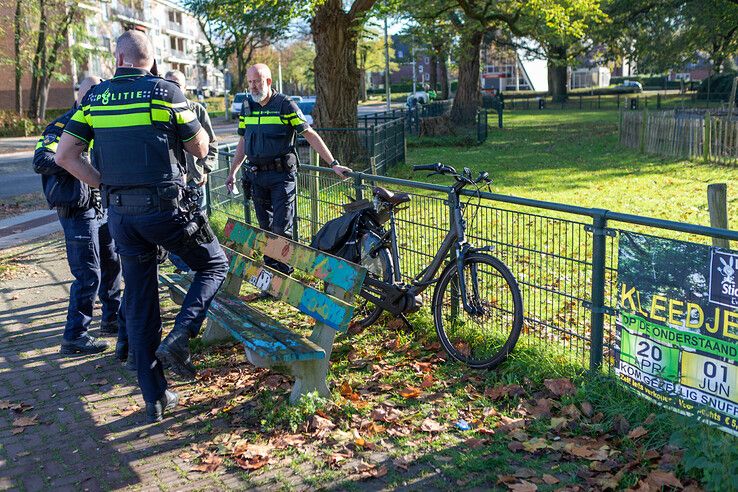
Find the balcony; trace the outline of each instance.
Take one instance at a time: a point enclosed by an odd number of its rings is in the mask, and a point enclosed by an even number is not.
[[[165,60],[171,62],[191,65],[195,65],[197,62],[195,54],[190,54],[186,52],[175,49],[169,49],[165,54]]]
[[[148,27],[153,27],[153,24],[147,21],[144,10],[119,4],[115,7],[111,9],[113,15],[123,22]]]
[[[186,27],[180,23],[168,20],[164,26],[165,29],[168,34],[189,39],[196,39],[196,33],[191,29]]]

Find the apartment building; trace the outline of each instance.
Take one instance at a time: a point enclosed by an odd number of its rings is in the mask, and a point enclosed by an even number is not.
[[[71,104],[78,81],[88,75],[98,75],[104,78],[112,77],[115,67],[113,53],[116,38],[126,30],[136,29],[147,33],[152,41],[160,74],[172,69],[182,70],[187,80],[186,90],[191,94],[202,89],[205,95],[222,95],[224,88],[224,74],[205,58],[206,41],[196,19],[177,3],[169,0],[84,0],[78,4],[85,14],[86,36],[77,38],[71,33],[69,37],[69,45],[84,48],[87,53],[85,62],[79,63],[73,62],[68,66],[62,67],[61,73],[67,76],[63,82],[57,81],[52,82],[49,93],[48,108],[63,108]],[[0,90],[0,109],[12,109],[14,104],[14,87],[9,84]],[[8,58],[12,53],[13,36],[6,36],[0,45],[0,49]],[[0,79],[11,81],[14,77],[13,66],[0,66]],[[22,85],[25,93],[30,89],[30,77],[25,77]],[[24,93],[24,105],[29,100]]]

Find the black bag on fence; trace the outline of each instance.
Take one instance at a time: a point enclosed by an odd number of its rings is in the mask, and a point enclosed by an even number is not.
[[[310,246],[314,248],[334,255],[355,263],[360,260],[359,241],[359,234],[361,219],[363,211],[348,212],[335,219],[329,221],[323,225],[313,238]]]

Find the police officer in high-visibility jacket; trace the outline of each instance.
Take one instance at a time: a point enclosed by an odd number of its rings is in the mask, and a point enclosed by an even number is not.
[[[168,389],[162,366],[166,365],[179,374],[192,378],[195,373],[190,357],[188,341],[198,333],[212,299],[226,275],[228,266],[225,256],[207,223],[198,216],[197,228],[192,228],[193,220],[184,209],[186,202],[183,179],[185,150],[198,158],[206,157],[208,150],[208,137],[191,111],[181,90],[174,84],[152,74],[156,69],[151,42],[142,32],[131,30],[118,37],[115,54],[117,69],[113,78],[102,83],[92,90],[86,105],[77,111],[67,126],[57,148],[56,163],[93,187],[101,187],[103,203],[108,205],[109,227],[120,253],[126,287],[125,314],[130,343],[135,356],[138,379],[146,405],[146,415],[150,422],[161,420],[164,412],[177,405],[178,395]],[[160,343],[162,326],[159,306],[157,268],[157,244],[175,253],[196,273],[169,335]],[[80,153],[93,138],[96,169],[80,158]]]
[[[118,317],[121,301],[121,265],[107,225],[107,217],[100,205],[99,193],[55,164],[54,160],[58,143],[65,127],[85,99],[89,90],[100,82],[99,77],[87,77],[80,82],[77,99],[73,107],[46,127],[34,153],[33,164],[34,171],[40,175],[45,197],[50,208],[55,208],[64,232],[68,264],[74,279],[70,287],[70,296],[60,353],[67,355],[84,355],[102,352],[108,347],[107,343],[90,335],[88,329],[92,321],[95,299],[99,297],[102,307],[102,318],[100,324],[100,334],[106,336],[118,335]]]
[[[319,135],[309,125],[295,102],[285,95],[272,90],[272,81],[270,69],[265,64],[256,64],[248,69],[247,74],[250,95],[242,106],[238,132],[240,136],[228,177],[225,184],[229,191],[233,190],[234,179],[246,158],[247,166],[244,170],[244,183],[250,182],[254,207],[260,228],[288,237],[292,237],[296,190],[297,154],[295,146],[296,133],[302,135],[306,140],[341,178],[350,170],[336,160]],[[290,267],[266,257],[266,264],[276,269],[287,272]]]

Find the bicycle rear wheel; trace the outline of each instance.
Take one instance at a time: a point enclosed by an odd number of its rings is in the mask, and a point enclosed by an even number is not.
[[[455,263],[450,263],[443,271],[434,292],[433,301],[434,324],[442,345],[450,356],[474,368],[493,368],[500,364],[512,350],[519,337],[523,322],[522,298],[517,283],[511,272],[499,259],[487,254],[475,253],[466,256],[463,265],[463,278],[469,304],[478,311],[472,314],[465,309],[462,301],[458,269]]]
[[[368,274],[382,281],[389,282],[393,277],[392,261],[389,249],[385,247],[381,247],[372,255],[368,254],[374,250],[380,241],[379,237],[373,232],[368,232],[361,237],[360,242],[360,248],[361,254],[360,265],[366,267]],[[365,328],[375,323],[381,315],[383,309],[370,302],[363,298],[359,298],[355,308],[353,322],[360,326],[361,328]]]

